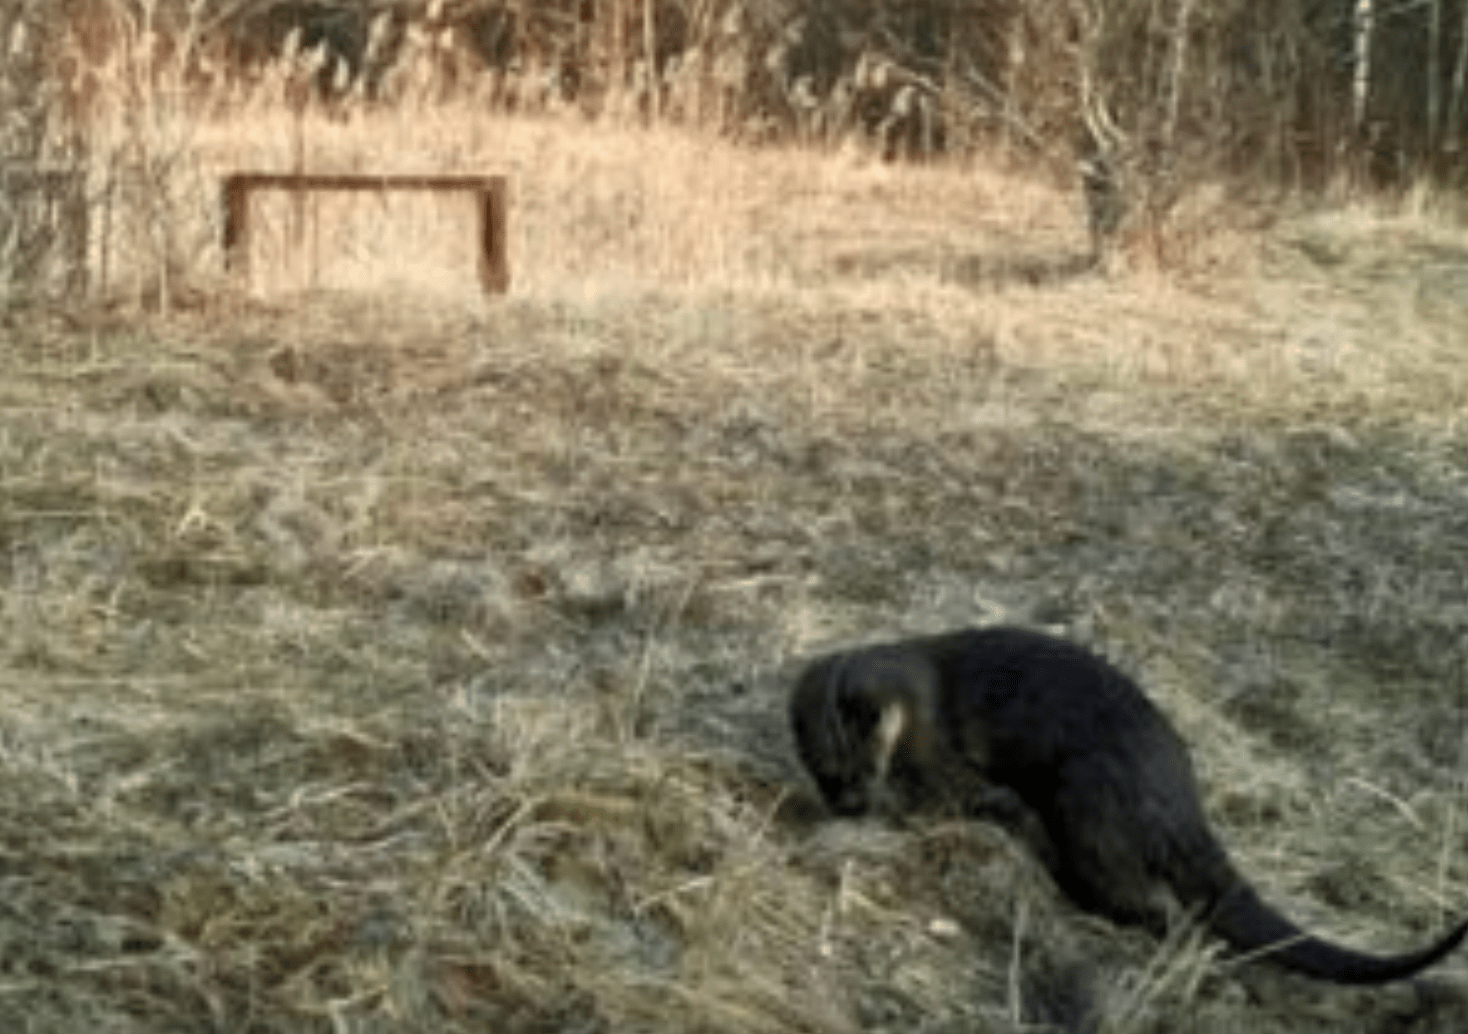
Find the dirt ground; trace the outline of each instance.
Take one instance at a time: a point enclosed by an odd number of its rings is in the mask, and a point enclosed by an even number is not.
[[[1193,744],[1215,825],[1265,896],[1317,932],[1382,952],[1423,942],[1468,908],[1468,831],[1460,813],[1468,727],[1468,236],[1424,212],[1298,211],[1244,228],[1198,220],[1181,262],[1105,278],[1072,269],[1081,236],[1059,195],[1032,225],[945,208],[947,179],[897,172],[832,181],[800,214],[761,208],[761,255],[798,255],[769,279],[668,286],[659,275],[580,281],[569,268],[534,270],[503,300],[449,302],[390,292],[250,301],[213,293],[162,315],[112,305],[14,308],[0,317],[0,1026],[9,1031],[986,1032],[1458,1031],[1468,1025],[1468,961],[1456,956],[1420,985],[1351,992],[1220,959],[1215,943],[1184,928],[1166,943],[1080,915],[1001,831],[973,822],[833,822],[822,817],[790,754],[783,699],[800,660],[832,646],[999,619],[1053,629],[1090,644],[1136,675]]]

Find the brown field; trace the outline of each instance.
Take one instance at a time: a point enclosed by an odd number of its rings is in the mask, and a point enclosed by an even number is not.
[[[231,168],[292,168],[293,120],[268,113],[155,123],[148,156],[176,155],[164,200],[172,267],[160,298],[147,263],[112,260],[103,302],[78,310],[33,305],[5,312],[0,360],[0,772],[0,1028],[8,1031],[1005,1032],[1084,1028],[1114,1032],[1458,1031],[1468,1025],[1468,960],[1450,959],[1426,986],[1348,992],[1219,959],[1214,943],[1182,931],[1168,944],[1080,915],[1003,833],[978,823],[823,822],[788,753],[782,703],[793,665],[829,646],[998,619],[1051,627],[1094,645],[1140,678],[1195,747],[1212,816],[1246,872],[1295,918],[1352,945],[1387,950],[1421,942],[1468,907],[1468,827],[1461,815],[1468,723],[1468,235],[1433,198],[1262,210],[1198,189],[1161,242],[1111,279],[1076,271],[1086,241],[1070,194],[993,168],[897,168],[802,150],[741,151],[697,136],[432,109],[303,126],[312,171],[509,172],[514,291],[488,303],[472,294],[456,219],[420,210],[312,211],[320,253],[356,263],[331,290],[297,298],[267,274],[242,298],[219,278],[217,176]],[[290,213],[260,207],[267,233]]]

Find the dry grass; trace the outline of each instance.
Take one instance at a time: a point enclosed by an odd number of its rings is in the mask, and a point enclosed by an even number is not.
[[[1070,1023],[1089,1006],[1107,1031],[1234,1030],[1459,1029],[1468,1010],[1458,991],[1341,992],[1216,963],[1206,940],[1162,944],[1078,915],[997,830],[948,823],[901,830],[817,821],[783,738],[783,695],[791,662],[831,644],[1003,617],[1066,628],[1134,670],[1196,745],[1213,815],[1247,871],[1292,914],[1355,945],[1419,942],[1462,908],[1465,582],[1464,237],[1416,217],[1313,216],[1264,232],[1237,228],[1240,212],[1202,203],[1174,239],[1170,268],[1108,280],[1072,274],[1083,237],[1066,198],[988,170],[874,168],[845,156],[739,151],[697,137],[434,109],[310,127],[312,168],[511,172],[516,292],[493,303],[401,291],[257,303],[207,293],[172,312],[12,310],[0,352],[1,701],[0,1025],[9,1030],[1010,1031]],[[178,286],[211,283],[215,174],[229,167],[290,168],[290,119],[254,112],[171,126],[181,163],[167,193]]]

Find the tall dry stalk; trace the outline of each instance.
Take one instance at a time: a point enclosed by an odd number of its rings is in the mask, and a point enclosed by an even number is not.
[[[85,286],[87,235],[85,178],[81,168],[83,152],[57,58],[59,32],[55,6],[35,0],[27,0],[0,8],[0,300],[39,292],[78,291]]]
[[[659,70],[657,66],[657,26],[655,6],[655,0],[642,0],[643,53],[642,67],[645,80],[637,85],[647,90],[648,117],[657,122],[661,115],[660,107]]]

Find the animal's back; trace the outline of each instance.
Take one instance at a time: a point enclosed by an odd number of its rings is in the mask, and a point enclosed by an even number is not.
[[[1119,919],[1159,927],[1166,917],[1156,889],[1161,879],[1193,901],[1212,900],[1229,888],[1233,873],[1201,810],[1195,774],[1186,745],[1134,681],[1104,659],[1071,642],[1022,628],[969,629],[926,641],[944,676],[944,707],[955,749],[994,782],[1012,789],[1037,815],[1054,846],[1058,880],[1078,902]]]
[[[944,713],[963,735],[960,747],[973,748],[998,775],[1032,779],[1061,766],[1117,752],[1146,756],[1145,778],[1192,780],[1192,770],[1185,747],[1167,720],[1130,678],[1102,658],[1070,642],[1022,628],[972,629],[929,639],[945,688]]]

